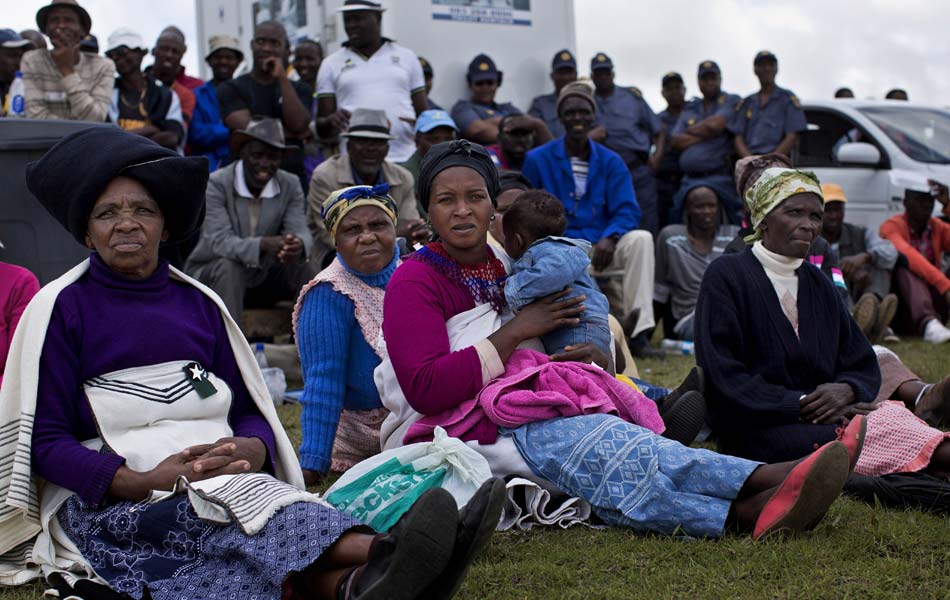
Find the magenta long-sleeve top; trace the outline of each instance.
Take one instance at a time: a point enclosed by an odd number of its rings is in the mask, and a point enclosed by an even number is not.
[[[409,404],[416,411],[424,415],[432,415],[458,406],[461,402],[474,398],[483,387],[481,363],[474,345],[451,352],[446,322],[451,318],[475,307],[471,294],[462,284],[449,280],[429,265],[415,260],[407,260],[397,268],[387,287],[384,302],[384,318],[382,328],[396,377]],[[491,425],[492,432],[476,432],[475,439],[490,438],[498,429]]]

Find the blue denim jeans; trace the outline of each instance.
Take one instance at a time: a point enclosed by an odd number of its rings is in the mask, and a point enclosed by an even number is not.
[[[612,356],[611,337],[609,327],[606,322],[582,322],[576,326],[560,328],[541,337],[546,353],[550,355],[564,352],[564,347],[586,343],[593,343],[608,356]]]

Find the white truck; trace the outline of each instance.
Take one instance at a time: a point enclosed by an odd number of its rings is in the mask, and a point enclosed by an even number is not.
[[[875,228],[892,215],[903,211],[902,202],[906,180],[924,181],[932,179],[945,184],[950,183],[950,113],[945,109],[892,100],[881,101],[836,99],[805,102],[803,106],[808,122],[808,130],[802,134],[794,159],[797,166],[814,171],[822,182],[833,182],[842,186],[848,199],[846,219],[850,222]]]
[[[432,64],[434,71],[433,99],[448,110],[459,99],[468,97],[465,75],[468,63],[478,54],[483,52],[491,56],[505,76],[496,100],[513,103],[526,112],[534,96],[554,90],[549,78],[551,59],[557,51],[566,48],[575,53],[574,0],[381,0],[386,10],[383,14],[383,34],[414,51]],[[195,0],[200,55],[205,57],[209,35],[222,33],[239,37],[242,47],[249,49],[255,23],[271,19],[280,20],[287,28],[292,44],[305,37],[320,41],[327,54],[337,50],[346,37],[339,8],[343,0]],[[211,75],[202,63],[202,76],[207,79]],[[245,51],[246,58],[250,61],[250,51]]]

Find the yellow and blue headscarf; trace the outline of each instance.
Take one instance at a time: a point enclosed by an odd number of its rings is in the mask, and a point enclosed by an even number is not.
[[[375,186],[353,186],[334,191],[323,204],[321,213],[331,237],[335,237],[337,226],[344,216],[354,209],[361,206],[373,206],[382,210],[395,226],[397,219],[397,205],[389,193],[389,183],[383,183]]]
[[[754,232],[744,238],[747,243],[751,244],[761,239],[761,226],[766,216],[776,208],[785,200],[792,196],[802,193],[815,193],[823,203],[824,199],[818,178],[813,172],[773,167],[765,170],[752,187],[745,192],[745,201],[750,211],[750,217]]]

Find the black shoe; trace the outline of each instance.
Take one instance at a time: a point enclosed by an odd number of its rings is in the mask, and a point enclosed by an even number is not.
[[[633,356],[639,358],[651,358],[662,359],[666,357],[665,351],[651,346],[646,331],[630,338],[629,347]]]
[[[660,408],[661,414],[665,409],[665,407],[670,406],[678,400],[683,395],[687,392],[693,391],[705,394],[705,383],[704,374],[701,367],[695,366],[690,371],[681,384],[667,395],[657,400],[657,403]]]
[[[338,597],[347,600],[411,600],[418,597],[426,587],[444,572],[453,554],[459,517],[455,501],[451,494],[440,488],[426,490],[386,535],[378,536],[371,545],[367,563],[353,572],[341,585]]]
[[[443,572],[430,584],[419,597],[424,600],[441,600],[451,598],[458,590],[473,560],[490,539],[499,522],[506,499],[506,488],[504,480],[500,478],[492,478],[485,482],[461,511],[459,515],[458,531],[452,556]]]
[[[687,446],[691,444],[705,424],[706,404],[704,396],[696,391],[687,391],[673,402],[665,402],[660,414],[666,426],[663,436]]]

